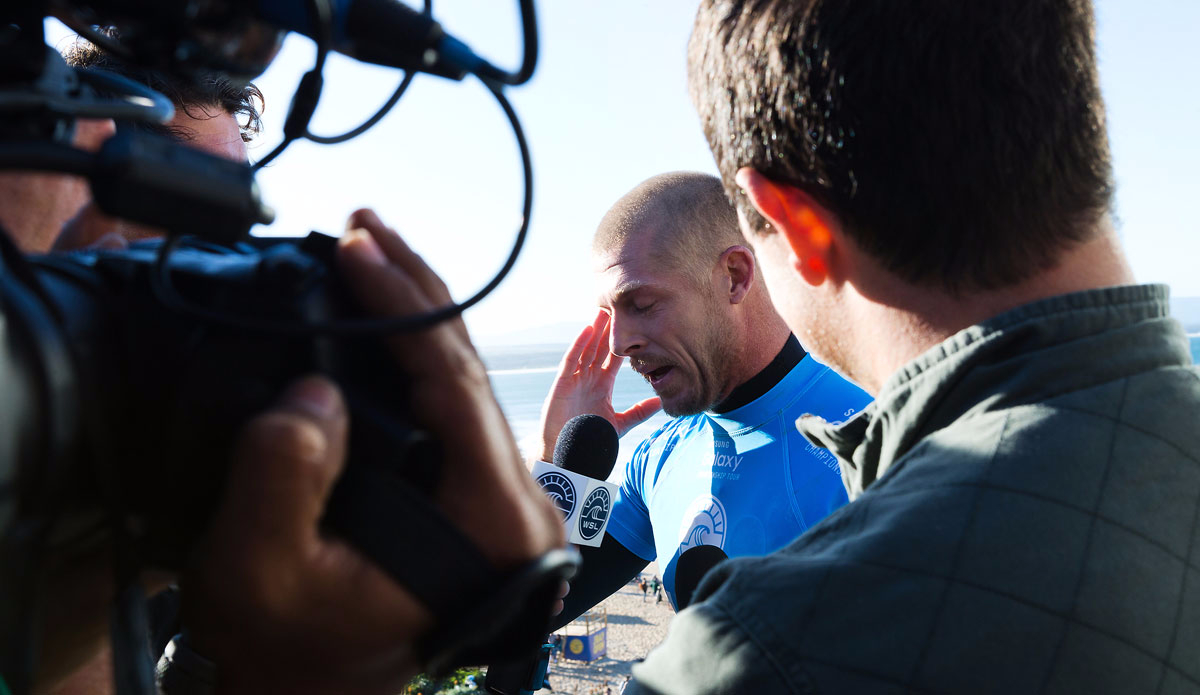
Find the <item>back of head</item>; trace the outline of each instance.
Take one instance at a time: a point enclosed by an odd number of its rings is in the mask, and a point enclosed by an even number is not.
[[[601,220],[593,239],[593,256],[601,257],[620,250],[633,240],[645,240],[656,261],[664,266],[678,270],[693,278],[706,277],[719,256],[729,247],[744,243],[739,228],[736,213],[727,200],[720,180],[710,175],[692,172],[672,172],[653,177],[641,183],[615,203]]]
[[[1111,169],[1093,47],[1094,23],[1088,0],[703,0],[689,48],[689,86],[729,195],[754,227],[765,223],[733,183],[737,169],[750,166],[775,181],[800,188],[837,214],[846,234],[885,268],[910,283],[958,293],[1007,287],[1052,266],[1062,249],[1090,238],[1111,203]]]

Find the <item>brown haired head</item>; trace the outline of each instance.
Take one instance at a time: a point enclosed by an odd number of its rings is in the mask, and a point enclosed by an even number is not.
[[[774,181],[800,188],[836,214],[847,235],[885,268],[911,283],[958,293],[1006,287],[1052,266],[1062,250],[1091,237],[1096,221],[1108,211],[1112,195],[1111,168],[1094,55],[1092,10],[1088,0],[703,0],[689,46],[689,89],[730,197],[754,228],[762,231],[763,221],[735,185],[736,170],[749,166]]]
[[[251,83],[241,85],[218,73],[206,73],[187,79],[163,72],[132,65],[80,38],[63,53],[68,65],[77,68],[94,68],[114,73],[149,87],[162,94],[192,119],[203,120],[227,113],[237,118],[243,142],[249,142],[260,133],[262,125],[260,114],[264,104],[264,97],[258,87]],[[177,139],[189,139],[189,134],[169,125],[139,123],[139,127]]]

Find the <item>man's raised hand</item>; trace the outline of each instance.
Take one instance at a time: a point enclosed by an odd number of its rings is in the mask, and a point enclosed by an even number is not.
[[[582,414],[595,414],[606,418],[614,427],[620,436],[650,417],[661,408],[659,397],[648,398],[623,411],[615,411],[612,400],[616,377],[625,357],[614,355],[609,348],[610,319],[606,312],[599,311],[592,324],[584,328],[564,355],[550,392],[543,405],[541,421],[541,449],[532,453],[541,460],[549,461],[559,434],[568,420]]]

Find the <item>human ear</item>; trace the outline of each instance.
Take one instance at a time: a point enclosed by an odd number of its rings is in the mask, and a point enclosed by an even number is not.
[[[723,252],[719,260],[719,268],[728,280],[729,303],[736,304],[744,300],[754,283],[755,269],[755,258],[752,251],[741,245],[735,245]]]
[[[773,181],[754,169],[744,167],[737,172],[735,180],[747,196],[751,204],[785,240],[790,253],[789,261],[806,282],[818,286],[829,277],[833,258],[832,214],[811,196],[797,187]]]

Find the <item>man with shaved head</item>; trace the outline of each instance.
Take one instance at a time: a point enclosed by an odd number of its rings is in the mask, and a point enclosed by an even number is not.
[[[676,594],[676,563],[683,552],[699,544],[719,547],[729,556],[763,554],[781,547],[848,500],[833,456],[798,437],[793,422],[809,412],[834,421],[848,417],[869,403],[868,395],[809,357],[773,307],[754,256],[739,232],[736,214],[715,177],[696,173],[670,173],[646,180],[617,202],[601,221],[593,239],[593,266],[598,283],[600,312],[567,352],[543,410],[540,457],[548,461],[561,427],[573,416],[589,412],[607,417],[621,435],[661,408],[674,418],[639,445],[627,465],[602,546],[584,549],[584,570],[573,582],[561,622],[574,617],[628,582],[651,560],[659,562],[667,594],[675,607],[691,598]],[[613,382],[624,359],[649,382],[657,396],[618,413],[612,405]]]

